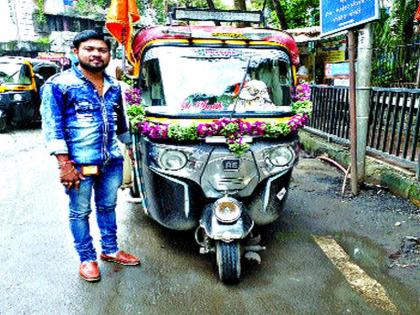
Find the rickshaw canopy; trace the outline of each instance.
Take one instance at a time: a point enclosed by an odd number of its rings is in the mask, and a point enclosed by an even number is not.
[[[136,35],[133,42],[133,50],[137,59],[141,60],[142,55],[147,47],[157,45],[189,44],[190,43],[207,45],[216,44],[222,42],[227,45],[238,45],[251,46],[255,45],[272,46],[279,46],[286,50],[289,54],[293,65],[297,66],[299,63],[299,53],[296,43],[291,35],[285,32],[270,29],[252,28],[239,28],[228,26],[156,26],[141,30]]]

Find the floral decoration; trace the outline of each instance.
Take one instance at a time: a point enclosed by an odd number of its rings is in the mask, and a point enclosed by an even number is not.
[[[250,122],[237,118],[226,118],[216,119],[208,123],[193,123],[187,126],[182,126],[177,123],[158,123],[146,120],[144,107],[141,103],[141,90],[133,88],[126,92],[126,100],[129,105],[128,114],[133,131],[151,139],[172,139],[179,142],[192,141],[202,139],[213,136],[225,136],[229,150],[239,156],[246,152],[250,148],[249,144],[244,141],[244,136],[269,138],[273,139],[285,136],[295,132],[306,124],[312,109],[312,103],[310,100],[310,90],[305,86],[297,85],[296,92],[293,96],[294,102],[292,105],[292,110],[295,114],[286,122],[266,122],[260,121]]]
[[[310,84],[307,82],[303,80],[301,80],[297,86],[295,88],[293,95],[292,94],[293,101],[301,101],[310,100],[311,95]]]

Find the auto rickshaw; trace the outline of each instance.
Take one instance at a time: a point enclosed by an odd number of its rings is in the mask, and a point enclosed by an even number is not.
[[[0,57],[0,132],[4,131],[8,126],[19,127],[23,127],[40,119],[39,111],[40,101],[39,89],[48,77],[60,71],[60,68],[54,63],[42,60],[33,59],[18,57]]]
[[[291,93],[296,79],[296,67],[299,62],[297,45],[289,34],[276,30],[250,27],[240,28],[229,26],[179,26],[172,25],[150,27],[139,31],[134,39],[133,50],[141,63],[138,87],[141,91],[141,103],[132,105],[128,111],[133,131],[135,160],[134,175],[134,189],[142,198],[142,207],[146,214],[165,227],[174,230],[194,230],[200,254],[215,254],[220,279],[225,282],[237,282],[241,275],[241,260],[245,258],[260,261],[259,251],[264,249],[254,232],[255,226],[263,226],[279,218],[288,192],[292,170],[298,159],[299,144],[296,130],[305,124],[311,109],[307,102],[292,103]],[[210,11],[212,21],[246,21],[247,12]],[[205,10],[177,9],[173,14],[174,19],[203,20],[207,14]],[[251,19],[257,14],[251,11]]]

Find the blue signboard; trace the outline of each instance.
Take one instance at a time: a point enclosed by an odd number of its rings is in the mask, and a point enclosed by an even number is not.
[[[323,36],[354,27],[374,20],[379,19],[379,0],[321,0],[321,35]]]

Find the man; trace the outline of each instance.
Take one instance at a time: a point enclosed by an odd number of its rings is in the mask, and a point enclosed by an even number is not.
[[[138,265],[141,261],[136,257],[118,249],[116,233],[117,230],[115,210],[117,199],[117,192],[122,182],[122,173],[123,157],[118,147],[117,138],[128,146],[132,145],[122,104],[122,97],[119,85],[104,71],[110,60],[110,41],[104,39],[103,34],[93,30],[86,30],[75,36],[73,43],[73,51],[79,60],[72,68],[50,78],[43,87],[41,109],[44,133],[50,153],[56,156],[60,172],[60,179],[69,198],[69,210],[70,228],[73,235],[75,247],[81,261],[79,272],[82,278],[88,281],[98,281],[101,277],[89,229],[89,219],[92,191],[94,191],[97,222],[100,230],[102,251],[100,259],[126,265]]]

